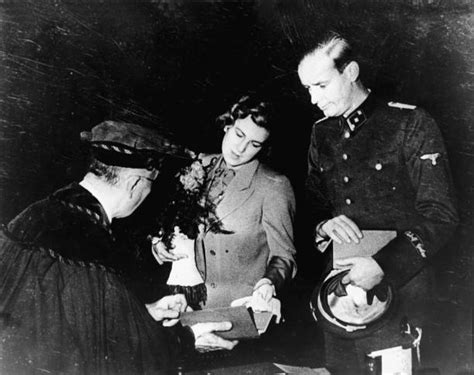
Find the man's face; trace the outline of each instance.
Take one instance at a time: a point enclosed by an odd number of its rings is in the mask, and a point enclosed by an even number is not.
[[[130,215],[137,209],[150,193],[152,188],[152,184],[158,175],[158,171],[156,170],[149,171],[145,169],[137,169],[136,174],[135,171],[127,176],[128,180],[128,189],[126,198],[122,201],[123,205],[122,213],[119,217],[126,217]]]
[[[255,124],[250,115],[243,119],[237,119],[233,125],[225,128],[225,134],[222,143],[222,151],[223,157],[227,165],[233,168],[236,168],[248,163],[254,159],[260,151],[264,143],[269,138],[269,133],[266,129]]]
[[[347,67],[342,73],[337,70],[332,59],[323,52],[316,52],[316,53],[304,59],[299,66],[298,73],[301,83],[308,91],[310,95],[312,104],[316,104],[326,117],[336,117],[346,114],[352,108],[353,82],[349,74]]]

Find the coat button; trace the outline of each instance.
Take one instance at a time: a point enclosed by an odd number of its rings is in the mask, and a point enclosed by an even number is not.
[[[375,169],[379,171],[382,169],[382,164],[381,163],[377,163],[375,166]]]
[[[349,205],[352,203],[351,199],[347,198],[345,201],[346,204]]]
[[[349,178],[348,176],[344,176],[343,179],[344,183],[348,183],[350,179]]]
[[[348,139],[349,137],[350,139],[350,132],[349,131],[345,131],[344,134],[344,138]]]
[[[213,288],[216,288],[216,284],[213,282],[209,285]]]
[[[216,255],[216,252],[214,250],[210,250],[210,254],[214,256]]]
[[[343,155],[342,153],[342,159],[344,160],[348,160],[348,156],[345,152]]]

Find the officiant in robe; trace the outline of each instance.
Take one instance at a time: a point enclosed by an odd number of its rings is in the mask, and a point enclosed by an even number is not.
[[[197,348],[232,349],[236,342],[224,340],[213,334],[213,330],[229,330],[230,322],[212,323],[186,328],[177,323],[179,314],[186,309],[186,301],[182,295],[168,296],[148,305],[143,304],[127,286],[123,266],[128,259],[128,251],[116,238],[111,226],[111,220],[129,216],[146,198],[159,171],[161,161],[166,156],[183,156],[181,149],[151,129],[123,122],[106,121],[82,134],[92,149],[92,159],[86,176],[78,183],[73,183],[53,193],[48,197],[31,205],[4,227],[0,234],[0,374],[36,374],[40,373],[69,374],[156,374],[173,367],[175,357]]]

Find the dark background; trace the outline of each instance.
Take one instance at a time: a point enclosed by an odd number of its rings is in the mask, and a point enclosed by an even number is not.
[[[299,206],[303,206],[301,193],[306,167],[306,155],[311,125],[321,114],[310,105],[309,97],[299,83],[296,70],[301,55],[325,29],[336,27],[353,37],[360,51],[364,82],[376,93],[388,99],[422,106],[435,117],[445,138],[457,190],[462,224],[450,245],[435,259],[440,306],[439,337],[431,340],[444,350],[443,358],[434,358],[434,366],[448,370],[465,368],[472,352],[472,295],[474,115],[474,15],[471,1],[423,0],[388,1],[366,0],[206,1],[14,1],[0,0],[0,221],[7,222],[30,203],[45,196],[57,188],[81,177],[84,170],[84,153],[78,134],[105,119],[122,118],[160,129],[182,143],[199,151],[218,151],[220,136],[214,126],[214,118],[223,112],[241,95],[250,90],[262,92],[276,103],[280,111],[272,164],[288,175],[294,185]],[[307,296],[319,274],[320,260],[307,243],[304,216],[297,217],[297,240],[300,271],[292,293],[298,295],[306,310]],[[153,213],[153,195],[147,207],[139,211],[127,224],[146,222]],[[288,326],[302,318],[297,310],[288,311]],[[308,347],[316,344],[306,337],[298,341]]]

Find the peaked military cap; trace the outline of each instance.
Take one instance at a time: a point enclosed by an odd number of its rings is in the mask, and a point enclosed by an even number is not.
[[[185,148],[174,143],[154,129],[146,128],[136,124],[123,122],[111,121],[105,121],[93,127],[90,131],[81,132],[81,140],[89,143],[95,158],[108,165],[118,166],[130,168],[144,168],[151,169],[158,166],[163,157],[168,155],[175,157],[189,159],[190,157],[187,153]]]
[[[349,285],[347,286],[342,283],[342,279],[348,272],[348,270],[334,270],[328,274],[322,283],[316,287],[311,298],[310,305],[315,320],[321,325],[323,329],[340,337],[353,339],[365,337],[371,334],[389,321],[396,311],[396,303],[394,293],[390,285],[383,283],[370,291],[364,291],[360,288]]]

